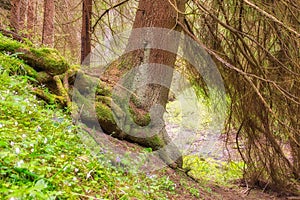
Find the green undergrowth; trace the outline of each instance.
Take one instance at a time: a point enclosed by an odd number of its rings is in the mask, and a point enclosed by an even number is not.
[[[72,120],[67,112],[59,109],[54,105],[48,105],[31,93],[32,85],[30,84],[35,82],[34,78],[23,72],[21,69],[28,66],[14,56],[1,53],[0,56],[0,196],[4,199],[118,199],[163,199],[167,198],[167,194],[174,192],[175,184],[165,176],[154,176],[133,171],[125,171],[121,168],[112,164],[111,160],[107,157],[105,153],[95,155],[85,144],[81,139],[78,133],[83,131],[78,127],[73,125]]]
[[[188,174],[194,178],[200,181],[200,185],[207,185],[211,183],[215,183],[219,185],[226,186],[232,186],[236,180],[242,179],[243,172],[244,162],[238,161],[233,161],[227,162],[221,161],[217,161],[213,159],[203,159],[198,156],[193,155],[189,155],[184,157],[184,168],[188,170]]]
[[[44,59],[41,63],[48,67],[47,63],[52,66],[68,66],[56,50],[42,48],[37,50],[29,44],[24,44],[0,35],[0,197],[4,199],[166,199],[171,195],[178,195],[175,191],[176,185],[167,176],[142,173],[133,167],[129,169],[121,166],[124,162],[128,166],[134,165],[114,156],[112,152],[102,151],[107,148],[97,143],[80,127],[74,125],[68,111],[60,109],[56,104],[49,105],[32,94],[33,88],[39,87],[45,94],[49,94],[49,90],[42,86],[36,86],[41,73],[34,70],[29,55],[26,62],[20,59],[24,54],[17,51],[21,48],[28,49],[36,56],[42,57],[46,54],[53,54],[48,60]],[[189,174],[201,181],[200,185],[209,192],[210,188],[205,185],[209,182],[214,181],[225,186],[229,181],[240,177],[241,173],[240,167],[241,163],[218,164],[208,161],[203,161],[199,157],[187,156],[184,160],[184,168],[190,168]],[[200,193],[196,186],[186,185],[186,190],[196,197],[200,197]],[[172,122],[177,123],[183,116],[176,116]],[[105,120],[112,118],[108,114]],[[97,93],[108,93],[104,90]],[[58,65],[52,63],[58,60]],[[99,111],[107,111],[106,108]],[[141,153],[141,159],[145,156]],[[179,111],[175,112],[180,115]]]

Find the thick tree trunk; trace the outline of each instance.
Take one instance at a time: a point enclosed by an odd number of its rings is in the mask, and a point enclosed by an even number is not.
[[[154,121],[161,122],[157,124],[163,129],[157,128],[161,131],[156,134],[161,141],[157,144],[150,142],[151,146],[154,150],[160,150],[159,152],[162,159],[170,165],[174,160],[179,168],[182,164],[182,158],[178,149],[171,141],[165,129],[163,116],[168,99],[169,90],[171,83],[173,74],[165,67],[158,67],[161,66],[174,67],[176,60],[176,54],[158,49],[151,49],[151,43],[165,44],[171,47],[171,49],[178,49],[178,42],[175,38],[171,38],[167,35],[161,35],[152,39],[156,41],[146,41],[146,35],[144,39],[146,43],[149,42],[149,46],[145,49],[138,50],[132,53],[133,55],[133,67],[137,67],[142,64],[146,64],[148,66],[138,72],[137,82],[144,83],[150,82],[155,79],[160,81],[164,85],[154,84],[147,84],[137,89],[136,94],[137,98],[129,104],[135,115],[145,118],[147,116],[151,116],[151,123]],[[138,9],[134,22],[133,29],[139,28],[152,27],[163,28],[171,30],[181,31],[181,28],[177,24],[177,20],[183,20],[182,15],[177,11],[184,12],[185,6],[185,1],[175,0],[177,1],[153,0],[141,0]],[[136,36],[133,34],[129,39],[129,45],[136,40]],[[153,138],[149,137],[140,142],[147,144]],[[170,148],[165,151],[163,149],[167,144]],[[160,108],[156,107],[158,104]],[[136,123],[140,123],[137,120]],[[144,124],[138,124],[142,126]]]
[[[96,91],[96,102],[89,102],[89,95],[87,89],[93,87],[89,75],[94,76],[97,72],[93,70],[84,74],[78,74],[76,81],[79,84],[75,86],[74,91],[73,101],[77,103],[78,108],[82,108],[79,112],[81,120],[92,126],[97,126],[98,121],[104,132],[118,138],[128,140],[139,144],[146,147],[151,147],[165,162],[173,167],[182,167],[182,157],[180,152],[176,146],[172,142],[165,129],[163,117],[164,112],[168,98],[169,89],[172,78],[172,71],[160,66],[174,67],[176,59],[176,54],[158,49],[151,48],[151,43],[166,44],[170,48],[176,51],[178,47],[178,40],[175,38],[170,38],[168,34],[161,34],[149,42],[150,45],[148,49],[142,48],[135,50],[123,55],[120,59],[109,66],[105,73],[100,76],[102,81]],[[169,1],[161,0],[140,0],[138,9],[132,29],[149,27],[164,28],[169,31],[174,30],[181,31],[176,21],[184,19],[180,13],[184,11],[185,6],[185,2],[177,0],[171,4]],[[142,65],[150,64],[146,69],[139,77],[135,77],[130,84],[134,84],[139,81],[146,83],[152,77],[157,77],[164,82],[164,86],[157,84],[150,84],[129,92],[131,95],[129,104],[122,99],[124,89],[128,92],[127,88],[118,83],[129,70]],[[129,39],[128,50],[137,41],[142,42],[147,39],[144,35],[136,35],[135,31],[133,30]],[[86,44],[86,39],[89,32],[89,18],[85,15],[83,23],[83,44]],[[94,110],[94,106],[97,119],[93,116]],[[82,45],[82,53],[86,51]],[[88,54],[82,54],[84,58]],[[84,10],[84,14],[89,11]],[[84,64],[88,64],[85,60]],[[153,66],[151,63],[157,64]]]
[[[129,53],[122,56],[119,60],[119,65],[108,71],[121,71],[119,75],[113,80],[115,83],[119,81],[124,73],[129,69],[133,69],[142,65],[146,67],[139,71],[132,80],[126,80],[126,84],[139,85],[136,90],[125,85],[120,87],[118,85],[113,87],[120,89],[120,96],[118,96],[119,91],[113,93],[113,97],[114,103],[118,104],[118,108],[113,110],[114,116],[118,118],[118,124],[117,126],[112,117],[108,120],[102,116],[110,109],[111,105],[105,106],[101,104],[96,105],[97,116],[100,124],[104,131],[111,134],[116,137],[129,140],[143,146],[150,147],[157,152],[162,159],[168,164],[174,167],[182,167],[182,157],[180,152],[176,146],[169,137],[166,131],[163,117],[166,104],[168,99],[169,89],[171,83],[173,72],[167,69],[173,68],[176,60],[176,54],[158,49],[151,49],[151,45],[158,44],[166,44],[168,49],[173,49],[176,51],[178,47],[178,40],[174,37],[170,37],[170,35],[162,33],[151,39],[152,41],[146,41],[150,38],[145,34],[141,34],[133,29],[154,27],[159,28],[164,28],[169,31],[174,30],[180,31],[180,27],[177,24],[177,20],[182,20],[182,16],[178,11],[184,12],[185,2],[178,0],[172,4],[168,1],[162,0],[140,0],[138,10],[135,19],[132,32],[127,46]],[[131,47],[137,42],[150,44],[147,49],[142,47],[137,50],[130,51]],[[122,95],[123,88],[128,88],[125,90],[131,90],[132,95],[128,104]],[[147,84],[153,77],[157,80],[164,84]],[[107,73],[104,77],[109,79],[115,75]],[[153,35],[158,34],[153,32],[148,34]]]
[[[47,46],[52,47],[54,46],[54,21],[55,9],[55,5],[54,0],[45,0],[44,3],[44,13],[43,28],[42,43]]]
[[[89,61],[85,60],[90,53],[91,51],[91,26],[92,8],[92,0],[83,0],[82,15],[82,23],[81,42],[81,64],[84,60],[86,65],[87,63],[88,65]]]

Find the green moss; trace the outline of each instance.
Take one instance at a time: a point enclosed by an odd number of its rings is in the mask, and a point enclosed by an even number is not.
[[[61,56],[57,50],[48,48],[35,48],[31,47],[32,45],[30,42],[22,43],[9,38],[4,36],[0,33],[0,51],[4,52],[8,52],[15,56],[20,58],[24,60],[26,64],[30,65],[32,68],[41,70],[42,71],[46,71],[52,74],[52,75],[56,75],[61,74],[67,71],[70,67],[66,60]]]
[[[23,46],[23,44],[17,41],[16,41],[4,36],[0,33],[0,51],[15,52],[15,50]]]
[[[112,112],[110,108],[106,105],[102,103],[98,103],[100,102],[96,103],[96,112],[97,118],[101,121],[113,122],[114,124],[114,120]]]
[[[30,48],[31,53],[33,53],[36,58],[43,64],[43,70],[51,73],[54,75],[62,74],[63,73],[67,71],[70,67],[66,60],[61,56],[57,50],[48,48],[39,48],[41,49]]]
[[[159,137],[159,135],[157,135],[153,136],[150,140],[149,138],[149,144],[150,144],[149,146],[153,148],[155,150],[160,148],[166,145],[165,144],[165,143],[162,138]]]
[[[74,126],[68,114],[53,106],[45,106],[44,102],[38,100],[30,91],[31,86],[21,76],[9,76],[8,72],[0,72],[0,161],[1,174],[0,179],[0,193],[1,199],[81,199],[89,191],[91,198],[116,199],[166,199],[175,186],[168,178],[149,176],[145,173],[140,173],[139,167],[133,167],[132,163],[127,162],[127,155],[117,154],[109,149],[115,147],[97,142],[94,137],[78,126]],[[135,154],[137,160],[143,160],[144,154]],[[151,192],[142,192],[149,190],[151,184]],[[97,133],[97,137],[101,137],[101,133]],[[109,145],[118,145],[113,142]]]
[[[96,90],[96,94],[98,95],[107,96],[111,96],[111,89],[107,86],[106,85],[104,82],[100,81],[98,86]]]
[[[43,83],[50,82],[48,81],[52,80],[52,75],[51,77],[48,73],[41,71],[43,72],[38,72],[37,78],[38,82]]]
[[[97,102],[101,102],[107,105],[110,105],[111,102],[111,98],[106,96],[96,96],[96,100]]]

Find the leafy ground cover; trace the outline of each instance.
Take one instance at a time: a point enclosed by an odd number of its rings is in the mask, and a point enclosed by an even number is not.
[[[88,197],[127,199],[131,197],[154,199],[162,199],[166,198],[165,192],[174,190],[174,184],[165,176],[160,177],[148,176],[145,174],[127,174],[111,164],[110,160],[103,155],[92,155],[89,148],[86,147],[78,135],[79,128],[72,124],[72,119],[62,110],[57,109],[55,105],[46,105],[43,101],[39,100],[31,93],[32,85],[28,83],[34,81],[25,74],[21,76],[15,74],[22,74],[22,68],[27,66],[14,55],[9,55],[1,54],[0,69],[0,181],[0,196],[9,199],[57,199]]]

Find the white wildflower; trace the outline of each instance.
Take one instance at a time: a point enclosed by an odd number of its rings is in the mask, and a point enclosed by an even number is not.
[[[40,132],[42,129],[40,126],[37,126],[36,133]]]
[[[12,141],[10,143],[11,146],[14,146],[15,143]]]
[[[22,137],[25,138],[26,138],[26,134],[22,134]]]
[[[20,149],[17,147],[15,150],[16,154],[19,154],[20,153]]]
[[[16,120],[15,125],[16,126],[18,126],[18,122]]]
[[[17,162],[16,166],[19,167],[21,167],[24,163],[24,161],[23,160],[19,160],[21,161]]]
[[[78,180],[77,179],[76,177],[72,177],[74,178],[72,179],[74,182]]]
[[[89,179],[91,177],[91,173],[94,171],[92,170],[90,171],[89,171],[86,177],[86,179]]]
[[[78,168],[75,168],[74,172],[75,171],[76,174],[79,170]]]
[[[4,125],[0,123],[0,127],[1,129]]]
[[[32,148],[31,150],[32,154],[34,152],[34,148]]]
[[[46,144],[48,140],[46,137],[44,140],[44,144]]]

